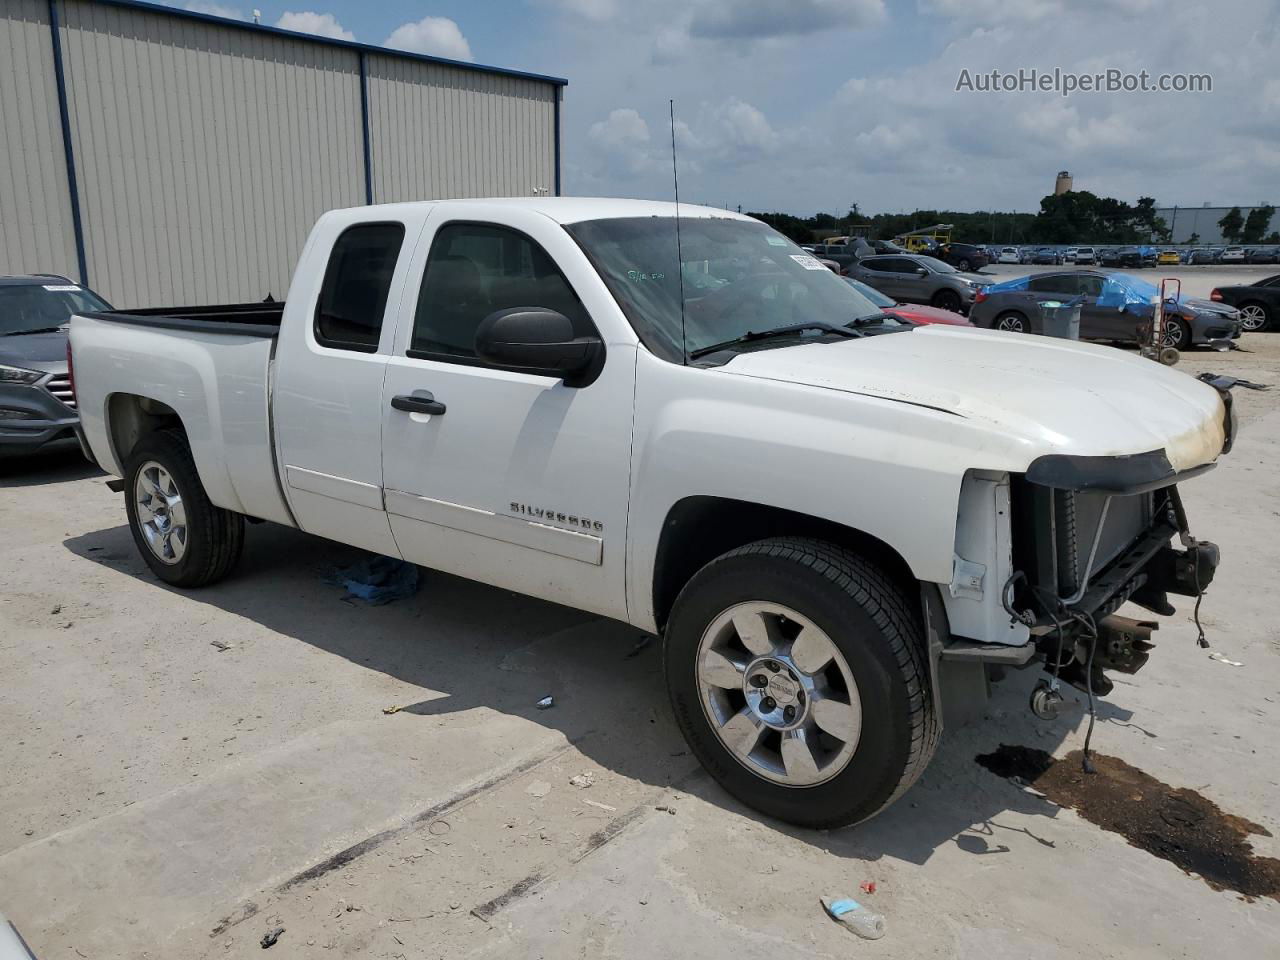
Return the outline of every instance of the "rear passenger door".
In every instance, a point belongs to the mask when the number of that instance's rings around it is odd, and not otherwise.
[[[384,509],[381,456],[382,384],[409,256],[425,215],[371,222],[353,222],[353,214],[322,218],[311,238],[288,296],[272,387],[272,413],[281,481],[293,514],[302,530],[394,556],[397,550]],[[235,435],[235,424],[226,424],[223,430],[230,443]],[[315,253],[327,249],[321,272]],[[222,384],[222,390],[235,390],[235,384]]]
[[[582,387],[570,387],[558,378],[489,366],[475,355],[475,334],[481,322],[493,312],[514,307],[548,307],[570,318],[579,337],[597,332],[593,317],[616,305],[586,257],[560,225],[533,211],[504,207],[502,223],[490,222],[491,206],[450,204],[450,220],[431,224],[413,261],[381,401],[386,506],[394,536],[406,560],[612,617],[626,617],[624,567],[635,362],[635,346],[609,343],[599,378]],[[396,397],[427,397],[443,407],[437,414],[408,411],[392,406]]]

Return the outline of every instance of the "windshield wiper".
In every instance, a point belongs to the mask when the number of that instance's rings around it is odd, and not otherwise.
[[[876,314],[857,318],[846,325],[855,329],[864,326],[880,324],[887,320],[896,321],[900,319],[884,312]]]
[[[788,336],[811,330],[834,334],[845,337],[860,337],[861,334],[847,326],[839,326],[822,322],[802,322],[759,332],[750,331],[736,338],[697,349],[689,353],[689,358],[694,359],[735,346],[761,340]]]
[[[10,331],[0,334],[0,336],[12,336],[41,333],[56,332],[62,328],[62,325],[58,326]]]

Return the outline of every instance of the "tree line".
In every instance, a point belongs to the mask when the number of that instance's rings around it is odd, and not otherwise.
[[[861,214],[856,203],[842,216],[825,212],[806,217],[777,212],[755,212],[749,213],[799,243],[809,243],[831,236],[862,233],[873,239],[887,239],[940,223],[953,224],[952,239],[958,242],[1002,244],[1125,244],[1170,243],[1172,226],[1155,213],[1155,199],[1141,196],[1136,204],[1079,190],[1042,197],[1038,214],[988,211],[917,210],[911,213],[883,213],[868,217]],[[1275,211],[1273,206],[1263,206],[1252,209],[1247,217],[1235,206],[1218,223],[1229,243],[1280,243],[1280,234],[1263,235]],[[1193,235],[1189,242],[1199,242],[1199,236]]]

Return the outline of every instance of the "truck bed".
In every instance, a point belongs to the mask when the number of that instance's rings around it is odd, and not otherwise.
[[[257,337],[275,338],[278,334],[285,304],[282,300],[219,305],[149,308],[139,308],[101,312],[84,315],[109,322],[192,332],[233,334]]]

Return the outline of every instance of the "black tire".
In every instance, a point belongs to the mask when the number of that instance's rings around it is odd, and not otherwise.
[[[242,515],[217,507],[211,503],[199,478],[185,434],[176,430],[162,430],[146,436],[130,455],[125,476],[126,507],[131,531],[139,553],[155,575],[172,586],[199,587],[214,583],[224,578],[238,561],[243,548],[244,520]],[[160,464],[168,472],[181,496],[185,511],[187,534],[186,545],[181,557],[176,563],[166,563],[155,554],[142,533],[135,493],[138,474],[146,463]]]
[[[1186,350],[1192,346],[1189,328],[1184,321],[1175,317],[1165,317],[1164,324],[1163,346],[1172,347],[1178,350]]]
[[[948,289],[944,289],[937,292],[932,299],[932,306],[958,313],[961,313],[961,302],[959,294],[952,290]]]
[[[934,707],[920,616],[906,591],[876,566],[856,553],[822,541],[800,538],[774,538],[746,545],[713,560],[692,578],[677,598],[664,638],[664,669],[675,715],[691,751],[730,794],[761,813],[807,828],[833,828],[857,823],[873,816],[903,794],[922,773],[935,752],[941,729]],[[762,600],[792,608],[826,632],[847,663],[857,685],[863,719],[861,734],[846,766],[832,778],[812,786],[797,787],[774,782],[751,770],[724,746],[708,718],[699,693],[696,662],[703,633],[716,618],[735,604]]]
[[[1262,324],[1246,331],[1249,332],[1261,332],[1269,330],[1273,328],[1274,321],[1273,310],[1266,304],[1255,300],[1239,304],[1239,308],[1242,312],[1247,308],[1253,308],[1260,309],[1262,314]]]
[[[1026,333],[1032,332],[1030,322],[1026,315],[1018,311],[1009,310],[999,314],[992,320],[991,329],[1003,329],[1009,332]]]
[[[970,272],[971,268],[971,263],[969,259],[962,257],[957,265],[957,269],[962,272]]]

